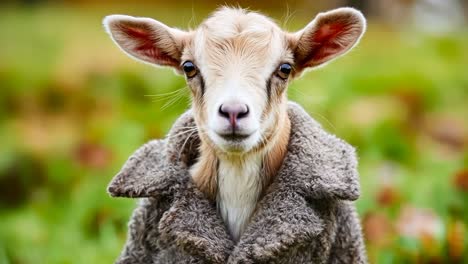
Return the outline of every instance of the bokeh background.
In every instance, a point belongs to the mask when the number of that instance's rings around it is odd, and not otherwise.
[[[136,200],[110,198],[106,192],[106,185],[131,153],[147,140],[164,137],[175,119],[190,106],[189,92],[182,77],[167,69],[159,69],[137,63],[121,53],[104,32],[100,21],[105,15],[117,13],[153,17],[169,25],[185,28],[194,27],[221,3],[214,1],[71,1],[1,1],[0,8],[0,263],[112,263],[118,255],[126,238],[126,225]],[[240,6],[258,10],[273,17],[287,30],[298,30],[313,18],[317,12],[340,6],[356,6],[369,18],[369,29],[359,46],[352,53],[325,67],[308,73],[290,86],[289,97],[300,103],[329,131],[347,140],[358,149],[363,194],[357,203],[362,222],[371,263],[468,263],[468,55],[467,2],[454,0],[410,0],[310,1],[238,1]]]

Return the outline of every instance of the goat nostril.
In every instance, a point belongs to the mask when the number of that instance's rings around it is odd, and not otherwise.
[[[245,117],[249,114],[249,109],[247,105],[244,106],[246,107],[242,109],[238,114],[237,118],[240,118],[238,119]]]
[[[222,104],[219,108],[218,113],[222,116],[226,118],[229,118],[229,112],[224,110],[223,107],[223,106]]]

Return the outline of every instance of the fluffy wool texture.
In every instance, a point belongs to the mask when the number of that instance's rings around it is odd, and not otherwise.
[[[291,133],[287,153],[280,170],[260,201],[245,231],[237,243],[233,242],[217,210],[215,201],[209,200],[195,186],[190,177],[189,168],[196,160],[200,142],[198,136],[179,135],[185,128],[194,125],[193,114],[189,110],[178,119],[166,139],[151,141],[137,150],[111,182],[107,190],[112,196],[142,198],[139,205],[135,210],[129,225],[129,237],[122,253],[116,263],[143,263],[367,263],[360,225],[353,202],[359,197],[359,183],[355,150],[343,141],[328,133],[297,104],[288,103],[288,114],[291,121]]]

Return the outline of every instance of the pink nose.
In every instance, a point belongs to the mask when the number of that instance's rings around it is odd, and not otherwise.
[[[232,128],[236,128],[238,120],[245,117],[249,115],[249,110],[248,106],[244,104],[234,103],[232,104],[222,104],[219,109],[219,115],[229,120],[230,124],[231,124]]]

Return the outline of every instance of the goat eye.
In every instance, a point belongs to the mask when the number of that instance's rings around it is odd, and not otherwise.
[[[278,76],[283,79],[287,79],[292,70],[292,68],[290,64],[286,63],[282,64],[281,64],[278,70]]]
[[[182,66],[183,66],[183,71],[184,71],[187,78],[191,78],[195,76],[197,74],[197,70],[193,62],[189,61],[185,61],[187,62],[184,62]]]

